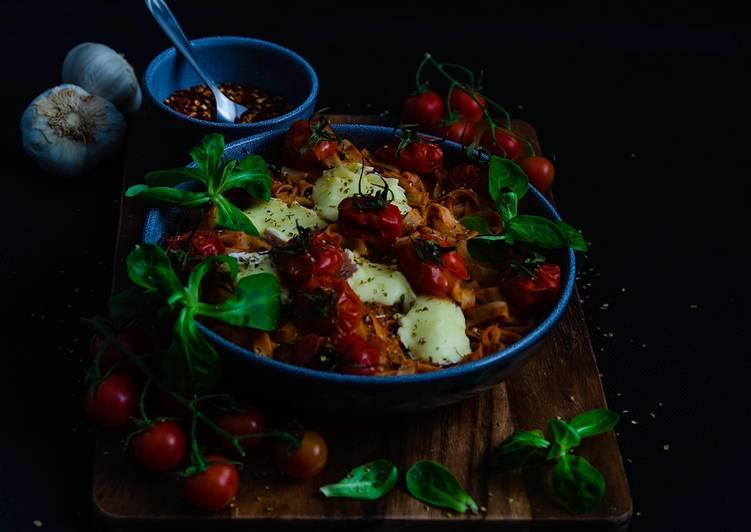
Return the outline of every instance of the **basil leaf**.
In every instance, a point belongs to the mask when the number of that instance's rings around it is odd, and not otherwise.
[[[507,222],[504,228],[504,233],[515,241],[530,243],[546,249],[553,249],[562,248],[567,246],[567,240],[559,228],[556,222],[539,216],[529,215],[519,215]]]
[[[144,179],[147,184],[152,187],[172,187],[187,181],[198,181],[206,185],[206,179],[202,171],[197,168],[181,167],[172,169],[155,171],[146,174]]]
[[[564,420],[554,419],[549,422],[548,429],[552,437],[553,443],[547,455],[548,459],[562,458],[567,455],[568,451],[577,446],[581,443],[581,438],[577,430]]]
[[[497,208],[504,222],[507,222],[517,216],[518,206],[518,199],[516,193],[512,190],[506,189],[499,194],[497,201]]]
[[[543,458],[545,455],[544,450],[550,446],[550,442],[546,440],[541,430],[531,430],[533,431],[516,432],[499,445],[492,453],[490,461],[491,466],[506,470],[518,469],[524,466],[533,458]]]
[[[108,302],[108,315],[116,324],[123,324],[128,322],[151,306],[157,304],[161,299],[158,293],[145,290],[138,286],[132,286],[122,291],[112,295]]]
[[[619,416],[616,412],[605,409],[594,409],[578,415],[571,420],[569,424],[575,429],[581,438],[589,437],[605,433],[613,429],[619,421]]]
[[[442,465],[436,462],[428,460],[423,460],[415,463],[406,474],[406,485],[409,492],[412,496],[421,501],[437,507],[448,508],[460,513],[464,513],[469,509],[474,513],[478,513],[478,506],[468,493],[462,488],[451,472]]]
[[[252,155],[246,157],[239,162],[232,172],[224,176],[220,189],[220,193],[233,188],[241,188],[248,192],[252,197],[260,200],[267,201],[271,198],[271,192],[272,180],[270,172],[266,163],[262,157],[257,155]]]
[[[460,223],[470,230],[476,231],[482,235],[487,235],[492,234],[487,220],[481,217],[473,216],[466,216],[460,220]]]
[[[220,357],[216,351],[197,330],[194,318],[194,310],[187,308],[183,308],[174,324],[171,343],[168,349],[164,362],[166,380],[173,388],[182,394],[189,396],[207,393],[216,388],[220,379],[221,363]]]
[[[212,199],[217,209],[217,226],[222,228],[241,231],[254,236],[259,236],[258,231],[250,219],[237,207],[221,195],[217,195]]]
[[[198,301],[200,290],[200,284],[203,278],[210,270],[214,265],[220,262],[228,266],[233,282],[237,276],[238,270],[237,258],[221,255],[208,258],[195,267],[189,276],[187,288],[190,294]]]
[[[351,471],[340,482],[321,487],[320,491],[327,497],[338,497],[365,500],[375,500],[380,498],[390,491],[396,483],[398,478],[398,470],[389,460],[380,459],[355,468]]]
[[[208,189],[213,194],[219,186],[218,181],[220,177],[219,172],[222,158],[225,146],[224,137],[220,134],[214,132],[203,137],[200,143],[189,151],[190,156],[203,175]]]
[[[577,251],[587,251],[588,246],[582,235],[576,229],[562,221],[558,220],[557,224],[558,228],[564,236],[567,246]]]
[[[147,185],[141,184],[129,187],[125,194],[126,197],[138,197],[154,203],[172,205],[184,208],[193,208],[204,204],[211,200],[206,192],[197,192],[167,187],[158,187],[152,188]]]
[[[602,474],[581,456],[568,455],[561,458],[557,463],[553,471],[552,478],[553,486],[556,494],[565,508],[572,513],[581,514],[590,510],[600,502],[604,496],[605,484]]]
[[[477,261],[491,263],[501,263],[508,259],[508,245],[513,244],[513,240],[504,233],[499,235],[484,235],[467,240],[467,248],[471,257]]]
[[[489,194],[497,206],[501,193],[506,189],[513,191],[516,195],[517,199],[521,199],[527,192],[529,185],[528,178],[522,169],[515,163],[508,159],[495,156],[491,156],[489,167]]]
[[[266,331],[275,330],[278,322],[280,307],[280,288],[278,280],[272,273],[260,273],[242,278],[233,293],[226,301],[219,305],[213,305],[201,303],[198,308],[199,314],[217,319],[232,325],[243,326]]]
[[[135,246],[126,259],[128,274],[133,283],[150,291],[158,292],[171,304],[183,298],[185,293],[184,287],[174,272],[170,261],[165,252],[157,246],[152,244],[141,244]]]

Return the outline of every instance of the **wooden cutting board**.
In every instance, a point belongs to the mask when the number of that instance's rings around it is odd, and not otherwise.
[[[603,473],[607,483],[605,499],[596,509],[584,516],[569,516],[556,502],[547,472],[499,473],[485,467],[489,450],[516,430],[544,428],[548,420],[557,416],[569,418],[584,410],[607,407],[580,301],[577,294],[542,352],[513,378],[467,401],[430,412],[375,418],[355,418],[291,411],[259,399],[273,425],[295,418],[324,435],[329,444],[329,461],[323,473],[310,481],[292,481],[278,477],[262,449],[251,457],[241,473],[241,486],[234,506],[213,516],[192,510],[183,499],[180,480],[174,476],[150,473],[140,469],[122,448],[126,432],[99,432],[94,460],[93,499],[100,527],[117,530],[246,528],[252,530],[304,528],[314,525],[317,529],[420,530],[490,529],[503,525],[523,529],[540,526],[566,529],[575,524],[612,530],[625,528],[632,514],[631,497],[615,435],[611,433],[585,440],[579,452]],[[130,125],[123,189],[142,180],[145,171],[184,164],[188,147],[200,139],[200,133],[173,130],[169,125],[157,126],[159,117],[147,110],[135,117]],[[418,459],[433,459],[446,465],[484,509],[479,515],[455,515],[428,507],[406,494],[402,474]],[[398,466],[402,479],[395,490],[379,501],[365,502],[322,498],[317,488],[342,478],[351,468],[376,458],[388,458]],[[136,201],[122,201],[114,284],[119,289],[125,281],[123,259],[140,238],[145,209]],[[382,119],[371,116],[334,116],[334,122],[384,123]],[[515,125],[527,135],[535,136],[531,127],[521,122]]]

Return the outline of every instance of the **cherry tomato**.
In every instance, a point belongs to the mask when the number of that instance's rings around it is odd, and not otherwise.
[[[305,479],[311,478],[322,471],[326,463],[328,455],[327,444],[321,435],[313,431],[305,431],[299,446],[290,453],[290,443],[281,439],[276,442],[274,456],[276,465],[281,473],[294,478]]]
[[[468,280],[469,276],[462,258],[454,251],[452,247],[444,246],[433,240],[405,238],[397,242],[395,249],[400,269],[417,293],[442,297],[449,296],[455,285],[461,280]]]
[[[298,120],[291,125],[283,140],[283,160],[286,165],[295,168],[305,170],[318,166],[321,161],[335,154],[337,150],[338,144],[335,133],[325,118],[313,116],[310,120]]]
[[[485,165],[481,167],[472,163],[461,163],[450,170],[447,177],[448,183],[453,189],[464,188],[479,191],[488,191],[488,169]]]
[[[429,90],[418,94],[410,95],[404,102],[402,108],[402,123],[407,124],[416,124],[421,127],[426,128],[437,124],[442,118],[444,111],[444,104],[440,95],[434,91]]]
[[[205,230],[199,230],[192,233],[188,233],[181,235],[169,236],[167,239],[167,249],[180,249],[184,247],[188,238],[191,238],[189,253],[194,256],[203,257],[221,255],[225,253],[225,247],[217,235],[213,231]]]
[[[534,269],[534,277],[517,276],[506,281],[505,286],[510,302],[515,306],[526,313],[533,314],[544,312],[554,305],[559,296],[561,287],[561,270],[557,264],[546,263]]]
[[[257,408],[252,406],[240,413],[224,413],[219,416],[216,421],[220,427],[233,436],[239,436],[263,433],[266,429],[265,419],[261,411]],[[261,438],[240,439],[241,446],[245,449],[249,449],[257,445],[261,442]],[[222,444],[230,450],[234,448],[229,440],[223,439]]]
[[[543,192],[547,191],[553,183],[555,171],[552,163],[547,158],[540,156],[530,156],[524,158],[519,161],[519,165],[527,175],[531,184],[539,190]]]
[[[136,409],[138,398],[138,390],[132,378],[125,373],[115,372],[108,376],[86,394],[85,405],[87,414],[91,421],[100,427],[116,427],[126,424],[133,415]]]
[[[212,454],[205,457],[210,464],[206,469],[187,478],[185,482],[185,494],[190,503],[197,508],[207,511],[217,511],[229,505],[236,495],[239,485],[239,475],[235,465],[231,464],[224,456]]]
[[[348,334],[339,339],[336,344],[336,354],[342,363],[338,367],[339,371],[346,374],[359,375],[371,375],[375,373],[376,367],[380,361],[380,350],[357,334]]]
[[[315,357],[319,354],[324,347],[327,341],[326,337],[313,333],[309,333],[298,338],[295,344],[295,349],[291,359],[292,363],[302,366],[309,366],[315,361]]]
[[[338,223],[340,234],[360,238],[377,249],[380,253],[384,253],[392,248],[397,238],[402,235],[403,227],[402,215],[398,207],[377,196],[368,196],[359,195],[341,200],[338,208]]]
[[[272,251],[275,263],[281,275],[288,281],[294,284],[303,282],[315,275],[319,276],[326,275],[334,276],[338,275],[344,263],[344,254],[338,241],[331,235],[322,231],[317,232],[311,237],[309,231],[304,231],[285,245],[275,247]]]
[[[482,135],[481,141],[481,145],[488,149],[492,154],[505,157],[511,160],[516,160],[520,155],[522,151],[522,142],[507,130],[496,126],[495,133],[495,138],[496,142],[494,144],[490,128]]]
[[[442,123],[434,130],[437,135],[466,146],[473,142],[475,134],[474,124],[468,120],[458,119],[446,124]]]
[[[122,330],[115,335],[115,340],[127,350],[136,355],[142,355],[148,353],[151,348],[151,342],[146,333],[141,327],[135,326],[131,326]],[[99,361],[99,369],[103,374],[119,363],[118,371],[125,373],[135,378],[140,375],[140,371],[137,366],[120,351],[113,346],[110,346],[103,352]],[[99,336],[95,336],[92,340],[90,347],[90,353],[93,359],[104,345],[104,338]]]
[[[335,339],[350,333],[355,333],[365,337],[368,329],[363,321],[368,311],[359,298],[346,281],[342,279],[326,276],[312,278],[301,286],[297,293],[295,314],[300,324],[317,333],[331,336]]]
[[[442,165],[443,161],[443,153],[441,149],[437,144],[423,140],[417,137],[401,150],[397,156],[397,152],[399,141],[392,142],[376,151],[376,155],[380,158],[405,170],[421,174],[429,173]]]
[[[471,122],[479,122],[484,116],[483,110],[486,106],[485,100],[479,92],[471,90],[471,94],[456,86],[451,93],[450,102],[450,109],[459,113]]]
[[[174,469],[184,458],[186,450],[186,436],[181,426],[173,420],[163,420],[156,423],[136,436],[133,442],[133,449],[136,460],[147,468],[157,471],[168,471]]]

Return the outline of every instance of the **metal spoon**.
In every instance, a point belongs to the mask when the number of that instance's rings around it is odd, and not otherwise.
[[[178,51],[180,51],[206,85],[210,88],[216,101],[217,117],[221,122],[234,123],[236,118],[246,112],[247,108],[232,101],[221,92],[217,85],[201,66],[196,58],[191,45],[171,11],[163,0],[145,0],[146,5],[152,15]]]

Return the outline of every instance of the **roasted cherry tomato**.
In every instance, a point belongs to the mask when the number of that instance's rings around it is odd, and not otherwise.
[[[490,151],[491,154],[505,157],[511,160],[516,160],[520,155],[522,151],[522,144],[520,140],[506,129],[495,127],[495,142],[493,142],[493,137],[489,128],[482,136],[481,141],[481,145]]]
[[[142,355],[148,353],[151,348],[151,342],[146,333],[141,327],[135,326],[130,326],[118,332],[115,336],[115,340],[123,347],[135,355]],[[136,365],[121,352],[113,346],[109,346],[102,354],[99,360],[99,369],[104,374],[118,363],[118,372],[126,373],[135,378],[141,374]],[[104,339],[99,336],[95,336],[92,340],[90,347],[90,352],[93,359],[97,354],[104,344]]]
[[[445,246],[433,240],[425,240],[417,238],[406,238],[397,242],[395,249],[398,260],[399,269],[406,277],[416,292],[423,294],[444,297],[449,296],[455,285],[461,280],[468,280],[469,276],[462,258],[455,252],[453,247]]]
[[[421,127],[425,128],[430,127],[438,123],[443,116],[444,110],[444,104],[440,95],[434,91],[430,90],[418,94],[410,95],[404,102],[402,108],[402,123],[407,124],[416,124]]]
[[[510,302],[525,313],[536,314],[546,311],[554,305],[560,295],[561,285],[561,270],[557,264],[546,263],[534,269],[532,277],[519,275],[511,278],[504,283]]]
[[[323,160],[335,154],[338,146],[337,138],[326,118],[314,116],[308,120],[298,120],[291,125],[283,140],[283,160],[286,165],[294,168],[306,170],[315,167]]]
[[[340,233],[347,236],[360,238],[377,249],[380,253],[384,253],[392,248],[397,238],[402,235],[403,223],[401,212],[397,206],[388,202],[380,193],[375,195],[358,195],[343,199],[338,206],[338,224]]]
[[[427,140],[423,140],[418,135],[414,139],[405,146],[397,153],[400,143],[399,139],[392,142],[376,151],[376,155],[385,161],[400,167],[401,169],[421,174],[429,173],[442,165],[443,161],[443,153],[440,147],[436,144]]]
[[[225,253],[225,247],[217,235],[213,231],[203,230],[198,230],[192,233],[188,233],[181,235],[171,236],[167,238],[167,249],[180,249],[185,247],[187,239],[191,237],[190,244],[190,249],[189,253],[194,256],[203,257],[221,255]]]
[[[135,413],[138,399],[138,390],[132,378],[124,373],[116,372],[109,375],[88,392],[85,399],[85,406],[88,417],[97,425],[103,427],[116,427],[126,424]]]
[[[337,368],[341,373],[356,375],[371,375],[375,373],[376,367],[380,361],[380,350],[357,334],[349,334],[340,338],[336,343],[336,355],[340,362]]]
[[[344,253],[335,237],[322,231],[312,234],[307,230],[302,230],[299,235],[283,246],[276,246],[272,251],[275,263],[281,275],[288,281],[294,283],[301,283],[315,276],[329,275],[334,276],[338,275],[344,263]]]
[[[219,426],[228,433],[234,436],[252,435],[265,432],[266,428],[265,419],[261,411],[257,408],[251,406],[242,412],[230,413],[224,413],[217,417],[216,421]],[[248,449],[259,444],[262,438],[248,438],[240,440],[240,444],[244,449]],[[221,443],[230,450],[234,448],[229,440],[224,439]]]
[[[531,184],[539,190],[543,192],[548,191],[553,182],[555,171],[552,162],[546,158],[541,156],[530,156],[524,158],[519,161],[519,165],[527,175]]]
[[[485,100],[479,92],[471,90],[471,94],[456,86],[451,93],[450,102],[450,109],[459,113],[472,122],[479,122],[484,116],[483,110],[486,106]]]
[[[436,135],[437,135],[466,146],[473,142],[475,134],[474,124],[470,121],[465,119],[458,119],[447,123],[439,123],[435,130]]]
[[[239,485],[239,475],[236,467],[223,456],[219,455],[209,455],[205,457],[209,465],[205,470],[188,477],[185,481],[185,494],[190,503],[197,508],[206,511],[217,511],[229,505],[236,495]]]
[[[335,340],[350,333],[355,333],[365,337],[368,329],[363,321],[368,311],[359,298],[346,281],[338,278],[324,276],[312,278],[301,286],[296,295],[296,310],[295,314],[301,325],[315,332],[332,337]]]
[[[168,471],[174,469],[184,458],[186,450],[186,436],[181,426],[174,421],[168,420],[159,421],[136,436],[133,441],[133,450],[135,458],[139,463],[152,470],[159,471]]]
[[[294,478],[305,479],[311,478],[322,471],[326,463],[328,455],[327,444],[321,435],[313,431],[305,431],[299,446],[291,450],[289,441],[281,439],[276,443],[274,455],[276,465],[281,473]]]
[[[487,166],[481,166],[471,163],[461,163],[451,169],[448,173],[447,179],[449,184],[453,189],[462,188],[470,189],[479,192],[483,192],[488,190],[488,170]]]

